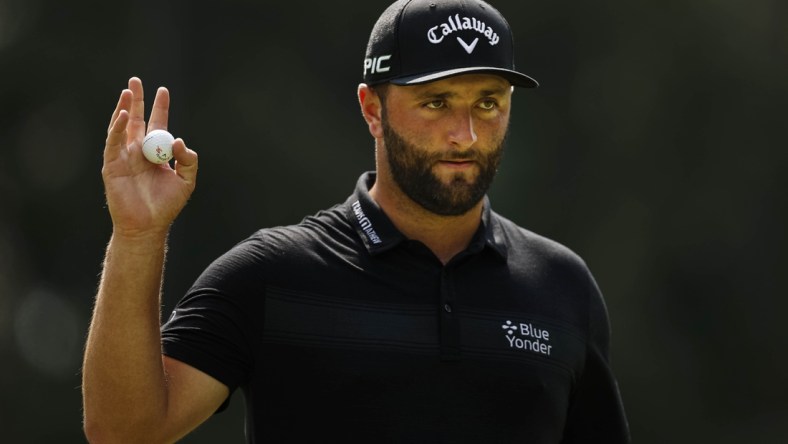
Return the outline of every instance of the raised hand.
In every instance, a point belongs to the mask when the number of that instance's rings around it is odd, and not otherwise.
[[[174,167],[167,163],[156,165],[146,160],[142,153],[143,138],[147,132],[157,129],[167,130],[170,99],[168,89],[161,87],[157,91],[149,121],[146,126],[143,88],[141,79],[134,77],[129,80],[128,89],[123,90],[109,124],[105,148],[102,172],[107,202],[115,234],[129,236],[166,235],[169,227],[185,205],[195,187],[198,163],[197,153],[187,148],[183,140],[177,137],[173,145]]]

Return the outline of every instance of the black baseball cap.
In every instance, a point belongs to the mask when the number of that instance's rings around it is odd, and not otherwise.
[[[364,62],[363,82],[372,85],[388,82],[399,85],[414,85],[433,81],[456,75],[471,73],[486,73],[498,75],[508,80],[512,85],[526,87],[538,87],[538,81],[514,69],[512,32],[505,18],[492,6],[482,0],[398,0],[384,11],[374,26],[369,39]]]

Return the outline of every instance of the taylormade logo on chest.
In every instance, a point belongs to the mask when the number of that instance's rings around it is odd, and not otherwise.
[[[490,45],[494,47],[500,40],[499,35],[490,27],[484,22],[473,17],[461,17],[459,13],[449,17],[446,21],[429,29],[427,33],[428,40],[434,44],[438,44],[442,42],[446,36],[458,31],[465,30],[473,30],[481,34],[488,39]],[[478,42],[478,37],[470,43],[466,42],[458,36],[457,39],[469,55],[472,53]]]
[[[370,242],[374,244],[380,244],[382,241],[375,231],[372,226],[372,222],[368,219],[363,210],[359,201],[355,201],[351,206],[360,226],[362,230],[367,236]]]

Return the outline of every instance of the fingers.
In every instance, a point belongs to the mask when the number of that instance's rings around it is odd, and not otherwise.
[[[129,112],[125,109],[118,109],[115,114],[113,121],[108,130],[108,134],[105,145],[104,156],[105,163],[111,162],[119,157],[122,151],[126,149],[127,134],[126,130],[129,120]]]
[[[169,113],[170,100],[169,91],[164,87],[158,88],[155,98],[149,121],[146,129],[145,115],[144,92],[141,80],[136,77],[132,77],[129,81],[129,90],[132,94],[132,98],[130,112],[130,120],[129,137],[142,139],[149,131],[156,129],[167,130]]]
[[[198,156],[196,152],[187,148],[183,139],[177,138],[174,142],[172,147],[175,160],[175,171],[183,180],[194,186],[196,179],[198,167]]]
[[[170,103],[169,92],[165,87],[160,87],[157,91],[148,125],[148,132],[155,129],[167,130],[168,122],[169,107]]]
[[[141,80],[137,77],[131,77],[128,82],[128,89],[123,90],[110,120],[105,148],[105,161],[111,161],[117,158],[123,150],[128,148],[134,151],[138,151],[142,144],[146,131],[144,92]],[[147,128],[147,131],[157,129],[167,130],[169,113],[170,100],[169,91],[161,86],[157,91]],[[196,153],[187,148],[181,139],[178,144],[182,149],[181,159],[174,152],[174,156],[187,176],[196,176]],[[194,164],[194,173],[190,172]]]
[[[145,119],[144,92],[141,80],[136,77],[132,77],[128,83],[129,89],[132,93],[132,98],[130,112],[130,118],[128,130],[128,134],[129,138],[136,139],[141,142],[145,134]]]
[[[130,106],[132,94],[130,90],[124,89],[120,94],[118,102],[110,120],[107,130],[108,133],[118,117],[119,113],[122,109],[128,110]]]
[[[129,111],[133,98],[133,92],[125,88],[121,93],[117,104],[110,121],[104,152],[105,161],[111,161],[115,159],[120,155],[121,151],[126,149],[127,135],[127,128],[129,120]]]

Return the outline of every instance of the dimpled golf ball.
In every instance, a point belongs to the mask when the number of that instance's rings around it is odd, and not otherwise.
[[[142,150],[144,155],[148,161],[157,164],[161,164],[169,161],[172,157],[172,145],[174,141],[174,137],[168,132],[164,130],[153,130],[144,138]]]

